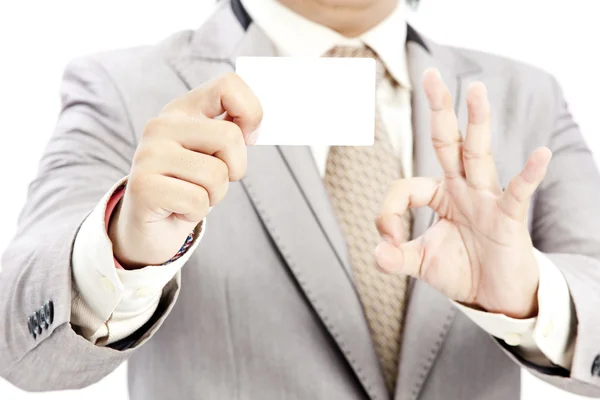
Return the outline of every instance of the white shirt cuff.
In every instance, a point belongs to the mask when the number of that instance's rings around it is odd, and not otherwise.
[[[114,262],[112,244],[105,228],[105,216],[107,204],[116,189],[126,181],[126,177],[113,186],[83,223],[75,239],[72,257],[73,280],[71,322],[80,329],[82,335],[92,342],[101,345],[106,345],[127,337],[145,324],[154,313],[158,305],[164,286],[174,278],[196,249],[205,231],[205,220],[200,226],[200,232],[196,232],[194,242],[184,255],[170,264],[159,266],[149,266],[135,270],[116,269]]]
[[[534,250],[540,273],[540,278],[538,290],[538,301],[539,311],[537,317],[526,319],[516,319],[500,314],[481,311],[456,303],[457,307],[476,324],[490,334],[505,341],[508,345],[517,347],[522,356],[530,361],[541,365],[551,363],[570,369],[573,357],[573,344],[576,336],[575,321],[575,313],[567,284],[565,279],[560,271],[549,258],[539,251]]]

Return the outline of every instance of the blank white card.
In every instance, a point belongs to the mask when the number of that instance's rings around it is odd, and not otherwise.
[[[372,145],[374,141],[375,111],[375,60],[368,58],[306,58],[284,57],[239,57],[236,61],[236,72],[249,86],[261,102],[264,114],[256,145],[362,146]]]

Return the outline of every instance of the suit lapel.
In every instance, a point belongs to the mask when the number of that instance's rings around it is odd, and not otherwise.
[[[410,300],[406,313],[402,347],[400,357],[399,376],[395,399],[412,400],[417,398],[447,334],[457,310],[447,298],[420,280],[412,280]],[[430,116],[428,104],[422,85],[423,72],[430,67],[438,68],[453,97],[461,129],[466,126],[465,79],[477,69],[467,61],[460,62],[446,53],[446,49],[427,42],[428,52],[422,46],[418,46],[413,43],[408,43],[408,61],[413,90],[412,106],[413,122],[415,169],[415,176],[438,177],[443,174],[435,155],[430,136]],[[415,210],[414,216],[413,237],[419,237],[434,222],[435,214],[429,207]]]
[[[248,168],[242,184],[273,241],[307,299],[330,334],[366,392],[371,399],[383,399],[387,397],[385,385],[371,341],[369,332],[360,301],[352,283],[344,239],[329,203],[328,197],[308,147],[289,147],[257,146],[248,148]],[[272,43],[255,24],[247,23],[245,31],[230,7],[221,6],[215,15],[210,18],[191,41],[193,48],[175,53],[171,62],[187,85],[192,88],[223,73],[233,71],[236,57],[241,56],[274,56],[275,52]],[[217,43],[214,38],[217,34],[224,43]]]
[[[301,189],[306,200],[314,216],[317,220],[329,243],[335,252],[336,256],[348,275],[348,279],[352,280],[351,268],[347,250],[347,245],[341,229],[333,211],[330,200],[320,175],[316,167],[310,148],[307,146],[279,146],[279,150],[290,172],[298,185]]]
[[[359,299],[342,261],[327,233],[336,230],[333,214],[328,212],[329,204],[322,191],[323,185],[309,155],[302,151],[306,148],[286,149],[268,146],[257,146],[249,150],[248,173],[242,182],[264,224],[306,297],[329,332],[371,399],[385,399],[386,390]]]

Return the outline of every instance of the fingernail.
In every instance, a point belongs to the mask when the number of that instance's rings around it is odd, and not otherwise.
[[[383,242],[378,245],[375,250],[375,254],[378,266],[380,270],[387,273],[391,273],[394,268],[394,260],[392,255],[390,251],[390,244]]]
[[[248,135],[248,143],[249,145],[253,145],[257,142],[260,131],[260,128],[257,128],[257,129]]]

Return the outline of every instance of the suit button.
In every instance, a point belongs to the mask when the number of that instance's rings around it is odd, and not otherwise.
[[[504,342],[510,346],[519,346],[521,343],[521,335],[520,335],[516,333],[507,333],[504,337]]]
[[[41,308],[40,308],[38,312],[39,314],[39,322],[40,326],[44,329],[47,329],[48,327],[48,323],[47,325],[46,320],[45,311],[43,307]]]
[[[28,319],[28,328],[30,333],[33,337],[35,340],[37,335],[36,332],[36,325],[37,323],[32,315]]]
[[[44,304],[43,308],[45,313],[45,321],[47,325],[48,326],[52,324],[53,323],[54,315],[54,308],[53,303],[52,301],[48,301]]]
[[[34,318],[36,322],[36,332],[38,335],[42,333],[43,325],[39,311],[36,311],[34,314]]]
[[[41,333],[41,329],[39,327],[38,323],[37,312],[30,316],[31,330],[32,328],[34,338],[39,334],[38,331]]]
[[[592,376],[595,376],[600,377],[600,354],[595,357],[595,358],[592,365],[591,372]]]

